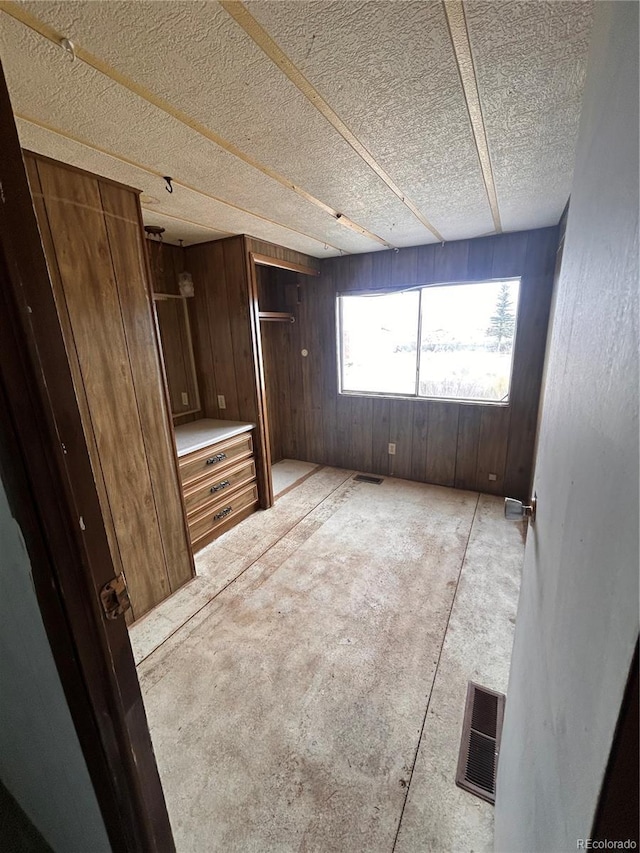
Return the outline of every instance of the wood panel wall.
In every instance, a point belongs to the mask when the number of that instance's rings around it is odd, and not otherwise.
[[[303,280],[297,320],[269,350],[269,362],[280,374],[270,382],[286,390],[280,404],[286,412],[287,429],[282,431],[279,452],[287,457],[525,499],[529,497],[537,416],[558,233],[556,227],[484,238],[322,260],[320,278]],[[484,404],[339,396],[337,382],[335,303],[337,293],[454,281],[470,281],[513,276],[522,276],[510,404],[504,407]],[[396,457],[387,455],[388,442],[396,442]],[[302,348],[310,351],[306,359],[300,355]]]
[[[257,265],[256,270],[260,311],[286,312],[294,317],[294,324],[287,322],[261,322],[260,326],[267,412],[272,463],[288,458],[299,458],[299,452],[303,452],[303,448],[298,449],[294,443],[300,429],[290,431],[290,425],[297,421],[303,411],[302,401],[293,398],[292,392],[301,392],[300,359],[294,349],[299,337],[294,326],[299,320],[298,295],[306,277],[290,271]]]
[[[153,316],[139,205],[135,191],[46,159],[26,153],[25,162],[73,377],[114,562],[126,576],[134,618],[142,615],[191,578],[194,574],[179,486],[176,456]]]
[[[271,504],[271,490],[269,438],[264,415],[264,389],[261,369],[262,357],[260,327],[258,321],[257,269],[251,260],[251,252],[279,260],[318,268],[318,261],[295,251],[240,235],[220,240],[187,247],[184,256],[185,266],[194,278],[195,297],[189,300],[202,413],[204,417],[246,421],[256,423],[256,457],[261,506],[265,507]],[[218,395],[224,395],[226,407],[222,410],[218,404]]]

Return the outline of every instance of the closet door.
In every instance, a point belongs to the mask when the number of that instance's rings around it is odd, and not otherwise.
[[[136,192],[51,161],[27,155],[26,159],[35,205],[83,418],[83,426],[91,451],[92,464],[115,562],[125,574],[134,618],[140,617],[194,575],[178,481],[177,467],[148,284]]]

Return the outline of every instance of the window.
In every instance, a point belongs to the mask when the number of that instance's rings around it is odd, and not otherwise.
[[[395,292],[340,295],[337,300],[340,391],[345,394],[372,394],[496,402],[508,402],[519,292],[519,278],[499,281],[438,285]]]

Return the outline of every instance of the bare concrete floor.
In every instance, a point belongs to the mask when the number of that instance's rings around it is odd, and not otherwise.
[[[174,627],[163,640],[143,641],[145,629],[138,633],[139,673],[155,749],[179,853],[214,851],[341,851],[479,851],[492,849],[492,807],[455,787],[454,780],[467,679],[501,691],[506,689],[523,547],[520,527],[503,521],[501,499],[387,478],[381,486],[353,482],[351,472],[323,467],[280,498],[272,510],[255,514],[200,553],[193,595],[186,623]]]

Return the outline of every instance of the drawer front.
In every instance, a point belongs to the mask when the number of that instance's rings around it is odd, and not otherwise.
[[[204,508],[211,503],[226,499],[229,494],[255,480],[256,472],[254,460],[250,458],[223,470],[214,465],[214,476],[199,480],[184,489],[184,500],[188,517]]]
[[[245,457],[251,456],[253,452],[252,438],[250,433],[245,433],[223,442],[219,442],[180,458],[179,463],[181,479],[183,484],[190,483],[205,476],[210,477],[217,476],[217,472],[227,468],[231,464],[236,462]]]
[[[230,495],[227,501],[221,500],[205,511],[192,517],[189,522],[189,528],[191,540],[194,545],[201,538],[211,533],[231,519],[243,509],[258,502],[257,488],[255,483]]]

